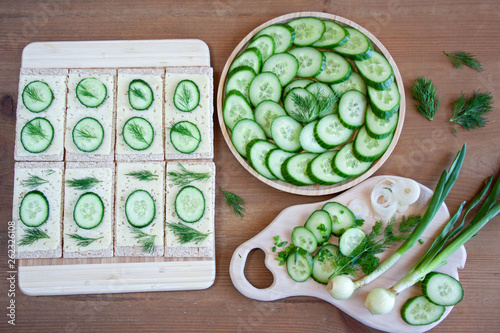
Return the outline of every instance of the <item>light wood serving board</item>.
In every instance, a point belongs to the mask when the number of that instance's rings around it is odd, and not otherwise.
[[[293,206],[285,209],[260,233],[237,248],[232,257],[230,265],[230,273],[233,284],[244,296],[262,301],[271,301],[293,296],[312,296],[327,301],[362,323],[379,330],[390,332],[423,332],[431,329],[437,325],[451,312],[452,307],[447,307],[444,315],[438,322],[424,326],[410,326],[401,319],[400,310],[405,301],[411,297],[422,294],[418,285],[413,286],[400,294],[396,300],[395,308],[388,314],[376,316],[370,314],[364,305],[364,301],[369,291],[376,287],[389,288],[401,278],[427,250],[450,216],[447,208],[444,203],[421,238],[424,245],[418,243],[410,250],[390,269],[370,284],[356,291],[350,299],[342,301],[336,300],[330,295],[325,286],[316,282],[311,278],[303,283],[294,282],[288,275],[285,265],[279,267],[279,262],[275,260],[277,254],[282,248],[273,253],[274,237],[279,234],[281,240],[290,242],[292,229],[297,226],[302,226],[313,211],[320,209],[326,202],[333,201],[341,203],[347,206],[350,201],[356,198],[363,199],[370,206],[370,195],[374,185],[382,179],[389,177],[394,179],[401,178],[394,176],[378,176],[369,179],[332,199],[316,203]],[[254,249],[262,249],[265,253],[265,264],[275,279],[269,288],[258,289],[251,285],[245,277],[244,270],[248,254]],[[458,279],[458,270],[464,267],[466,260],[466,252],[463,246],[448,259],[448,263],[438,270]],[[427,207],[433,192],[421,184],[421,193],[419,199],[403,215],[408,216],[412,214],[423,215]],[[366,231],[370,231],[376,219],[370,207],[371,212],[362,228]],[[394,246],[380,255],[381,262],[396,250],[397,246]],[[402,214],[397,213],[398,222]]]
[[[215,279],[215,255],[211,258],[124,257],[81,259],[19,259],[19,287],[26,295],[56,295],[135,292],[206,289],[211,286]],[[206,43],[196,39],[179,39],[171,40],[101,41],[65,42],[38,42],[27,45],[23,51],[22,60],[22,68],[137,68],[141,67],[156,68],[180,66],[191,67],[210,67],[210,53]]]

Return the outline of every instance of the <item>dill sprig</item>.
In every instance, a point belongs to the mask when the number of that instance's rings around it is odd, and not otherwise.
[[[181,186],[185,186],[189,184],[194,181],[198,181],[208,179],[210,178],[211,174],[210,172],[197,172],[191,171],[186,168],[180,163],[177,164],[181,170],[179,171],[172,171],[168,172],[168,176],[170,181],[176,185]]]
[[[181,94],[178,95],[179,101],[180,103],[184,109],[188,109],[190,108],[189,105],[191,102],[192,96],[191,91],[186,87],[186,83],[182,85],[182,90]]]
[[[179,241],[182,244],[193,242],[196,244],[200,244],[202,242],[208,237],[210,233],[205,234],[195,229],[181,223],[166,223],[168,227],[172,230]]]
[[[490,92],[486,93],[482,93],[478,90],[473,96],[467,97],[462,93],[458,100],[455,103],[453,117],[449,120],[455,123],[455,132],[457,131],[456,124],[461,124],[466,130],[474,129],[486,126],[487,120],[484,115],[492,110],[492,97]]]
[[[36,119],[31,121],[26,124],[27,128],[27,134],[30,136],[39,137],[43,139],[48,140],[47,134],[43,131],[40,121],[40,119]]]
[[[44,101],[40,96],[38,90],[34,87],[29,85],[25,88],[24,92],[25,92],[27,96],[36,101],[40,102],[44,102]]]
[[[404,215],[399,225],[396,229],[396,220],[394,216],[384,228],[382,221],[377,221],[373,226],[371,231],[355,249],[351,253],[349,258],[339,253],[335,255],[336,269],[334,275],[345,274],[355,276],[360,268],[365,274],[369,274],[377,268],[379,263],[379,259],[376,255],[383,252],[395,243],[406,240],[410,235],[412,231],[421,219],[420,216],[411,215],[407,219]]]
[[[241,219],[244,217],[245,207],[245,203],[243,199],[237,195],[231,192],[221,189],[222,193],[223,191],[228,206],[233,208],[234,213]]]
[[[477,71],[481,71],[485,70],[483,65],[479,60],[475,59],[474,55],[468,52],[461,51],[457,51],[452,53],[448,53],[445,51],[443,51],[445,55],[447,55],[454,66],[460,69],[462,69],[464,65],[473,69]]]
[[[99,240],[99,239],[103,238],[102,236],[97,238],[89,238],[81,236],[75,233],[76,234],[67,234],[68,236],[77,241],[77,245],[81,247],[85,247],[89,245],[95,241]]]
[[[21,185],[25,187],[32,188],[34,188],[43,184],[48,183],[48,181],[38,176],[29,174],[29,177],[24,180],[21,181]]]
[[[317,118],[320,112],[317,102],[316,98],[310,95],[306,97],[300,95],[293,92],[290,92],[292,100],[297,108],[289,110],[291,116],[300,122],[304,123],[309,122]]]
[[[322,89],[318,88],[313,92],[312,93],[316,100],[316,106],[318,110],[318,115],[319,115],[328,110],[331,109],[338,100],[339,96],[334,90],[333,95],[326,95]]]
[[[142,170],[138,171],[134,171],[126,174],[128,176],[134,177],[135,178],[141,181],[152,181],[157,180],[158,176],[158,175],[153,174],[151,171],[147,170]]]
[[[21,239],[20,240],[19,245],[21,246],[25,246],[33,244],[36,241],[40,239],[46,239],[50,238],[46,233],[36,226],[35,228],[31,228],[27,229],[25,233]]]
[[[173,127],[169,128],[172,131],[177,133],[181,135],[187,136],[197,141],[199,141],[202,139],[196,137],[187,126],[179,122],[180,123],[176,123]]]
[[[79,84],[78,87],[78,93],[82,95],[83,96],[97,99],[97,95],[96,97],[92,92],[90,92],[84,84]]]
[[[439,108],[440,104],[440,98],[437,97],[437,93],[432,81],[424,77],[419,77],[413,85],[412,90],[412,95],[415,100],[419,103],[419,105],[415,105],[418,111],[422,113],[426,118],[432,121],[435,115]]]
[[[97,184],[101,182],[102,181],[98,179],[94,176],[90,177],[88,177],[76,179],[74,178],[71,180],[66,180],[66,184],[69,186],[74,188],[78,190],[87,190],[93,187]]]
[[[48,169],[46,170],[43,171],[48,175],[51,175],[55,173],[56,172],[52,169]]]
[[[151,143],[147,141],[144,136],[144,128],[133,121],[129,123],[128,128],[129,132],[139,141],[143,142],[148,145]]]
[[[153,254],[155,249],[155,241],[156,235],[151,235],[147,234],[140,230],[131,226],[129,226],[130,231],[134,234],[134,238],[139,240],[139,244],[140,244],[144,253],[148,253]]]
[[[133,87],[130,89],[130,93],[131,93],[138,98],[143,99],[141,100],[147,101],[147,99],[143,92],[140,89]]]
[[[77,134],[77,136],[82,138],[89,139],[94,139],[98,137],[94,135],[87,129],[83,129],[81,130],[79,129],[75,129],[75,131]]]

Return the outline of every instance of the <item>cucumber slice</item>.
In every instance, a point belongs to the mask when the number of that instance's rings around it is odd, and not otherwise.
[[[281,105],[273,101],[263,101],[258,104],[254,112],[255,120],[264,130],[268,138],[272,138],[271,125],[274,119],[280,116],[286,115],[285,111]]]
[[[127,198],[125,205],[125,214],[129,223],[134,227],[139,228],[143,228],[151,224],[153,221],[156,213],[155,202],[150,193],[145,190],[136,190],[130,194]]]
[[[275,102],[279,102],[281,97],[281,86],[280,81],[275,73],[269,72],[262,72],[256,76],[251,82],[249,89],[249,97],[251,104],[255,107],[261,102],[266,100],[270,100]]]
[[[81,80],[78,84],[76,88],[76,96],[80,103],[86,107],[95,108],[99,106],[103,103],[107,96],[107,88],[102,82],[95,78],[86,78]]]
[[[265,163],[265,159],[268,153],[273,149],[278,148],[274,144],[268,141],[259,139],[255,139],[248,144],[247,149],[246,155],[248,160],[250,164],[258,173],[266,178],[273,180],[277,178],[271,173],[271,172]]]
[[[323,243],[329,239],[331,234],[332,228],[332,222],[330,214],[324,210],[315,210],[309,217],[306,222],[304,226],[313,233],[317,241],[317,247]]]
[[[268,35],[260,35],[260,36],[251,41],[247,48],[251,48],[254,47],[258,49],[261,53],[263,62],[267,60],[269,57],[275,53],[275,43],[273,37],[272,37]]]
[[[297,87],[289,91],[283,102],[284,107],[288,115],[300,122],[303,123],[309,122],[314,120],[318,117],[318,113],[316,107],[316,99],[313,94],[304,88]]]
[[[238,91],[249,101],[248,95],[250,84],[253,79],[256,75],[255,71],[251,67],[245,66],[241,66],[234,69],[228,76],[226,87],[226,99],[228,94],[234,91]]]
[[[296,75],[298,71],[299,65],[298,60],[292,55],[288,53],[279,53],[275,54],[266,60],[262,67],[262,72],[271,72],[277,75],[279,79],[281,86],[284,87],[293,80]]]
[[[141,79],[135,79],[130,82],[128,91],[128,95],[129,103],[132,108],[136,110],[145,110],[149,108],[153,102],[154,98],[153,92],[151,88],[147,82]]]
[[[47,83],[40,81],[36,80],[27,84],[24,88],[22,94],[22,100],[23,104],[28,110],[32,112],[37,113],[41,112],[47,109],[51,104],[53,100],[53,93],[51,89]]]
[[[297,247],[288,255],[286,263],[288,275],[296,282],[305,282],[311,276],[313,267],[313,260],[310,254],[305,250],[299,247]]]
[[[323,148],[330,149],[342,144],[349,140],[353,133],[353,130],[346,127],[342,125],[337,114],[332,114],[321,118],[315,126],[314,131],[314,136],[317,141]]]
[[[367,171],[371,166],[373,162],[365,162],[361,161],[354,156],[353,149],[353,142],[349,142],[337,153],[333,160],[333,168],[335,172],[341,176],[346,177],[355,177]]]
[[[300,226],[294,228],[291,235],[291,240],[294,245],[303,249],[309,253],[311,253],[315,251],[317,247],[317,239],[311,231],[305,227]]]
[[[318,117],[322,118],[323,117],[329,114],[332,114],[336,112],[335,106],[339,95],[336,95],[330,87],[326,84],[319,82],[313,82],[306,87],[306,91],[307,90],[312,93],[316,100],[319,114]]]
[[[367,93],[367,89],[366,84],[362,77],[358,73],[353,71],[350,77],[346,80],[342,82],[336,84],[332,84],[331,87],[336,94],[339,96],[343,95],[346,92],[350,90],[355,90],[359,91],[365,95],[366,97]]]
[[[289,116],[279,116],[274,119],[271,125],[271,131],[272,137],[277,146],[285,151],[294,153],[299,151],[302,149],[299,138],[302,127],[301,123]]]
[[[246,158],[246,147],[252,140],[257,139],[266,140],[266,135],[264,131],[260,125],[253,120],[249,119],[242,119],[236,123],[232,131],[232,142],[235,148],[242,157]]]
[[[401,310],[402,319],[407,323],[414,326],[427,325],[431,324],[439,320],[443,315],[445,311],[445,306],[436,305],[428,301],[424,296],[420,295],[409,299],[403,306]]]
[[[187,154],[194,152],[198,147],[201,141],[201,134],[197,126],[191,122],[187,121],[181,121],[173,125],[170,131],[170,140],[174,148],[178,151],[182,153]]]
[[[180,190],[175,199],[175,211],[178,217],[184,222],[189,223],[193,223],[199,221],[203,217],[205,210],[205,199],[202,191],[197,188],[193,186],[186,186]]]
[[[307,168],[306,173],[311,180],[318,184],[323,185],[332,185],[346,180],[346,178],[342,177],[335,173],[332,167],[332,161],[334,157],[338,151],[328,151],[321,154],[312,160],[309,164]]]
[[[247,49],[236,58],[231,65],[228,72],[230,72],[236,68],[242,66],[247,66],[252,68],[256,73],[260,73],[262,65],[262,56],[260,50],[254,47]]]
[[[177,85],[174,93],[173,100],[175,106],[179,111],[186,112],[190,112],[194,110],[199,104],[200,98],[200,94],[198,86],[193,81],[189,80],[182,80]]]
[[[255,35],[254,40],[263,35],[267,35],[273,38],[275,45],[275,53],[280,53],[285,51],[292,46],[293,41],[295,37],[295,33],[294,29],[289,26],[285,24],[276,24],[267,27],[261,30]]]
[[[54,133],[54,129],[50,121],[44,118],[38,117],[27,122],[23,127],[20,134],[20,140],[25,150],[31,153],[40,153],[44,151],[49,147],[53,140]]]
[[[325,65],[324,69],[317,75],[315,77],[318,81],[326,83],[333,84],[345,81],[351,76],[352,72],[352,68],[350,63],[346,59],[339,55],[335,53],[331,52],[323,52],[326,58]]]
[[[313,47],[297,47],[287,51],[291,54],[298,60],[299,65],[297,75],[298,77],[307,78],[312,77],[320,73],[324,69],[326,58],[322,52]]]
[[[339,237],[348,229],[353,227],[355,223],[355,218],[353,213],[345,206],[339,203],[335,202],[328,202],[321,208],[326,211],[331,215],[332,221],[332,234]]]
[[[362,33],[358,30],[354,28],[348,27],[343,27],[348,31],[349,35],[349,40],[344,44],[340,46],[332,48],[334,51],[347,58],[355,60],[363,60],[371,58],[373,55],[373,47],[369,39]]]
[[[49,204],[47,199],[43,193],[39,191],[36,190],[26,193],[21,202],[19,209],[19,213],[20,219],[22,223],[29,227],[37,227],[41,225],[47,221],[49,214]]]
[[[370,105],[368,105],[366,112],[366,117],[365,124],[368,135],[373,138],[380,139],[384,138],[392,134],[396,128],[398,123],[399,115],[396,111],[391,117],[386,119],[380,118],[374,114]]]
[[[308,152],[313,153],[322,153],[326,151],[326,149],[319,145],[319,144],[315,138],[314,133],[314,129],[316,124],[319,120],[315,120],[305,125],[302,129],[299,136],[299,141],[302,148]]]
[[[104,214],[104,205],[102,200],[98,194],[91,192],[87,192],[80,196],[78,200],[75,205],[73,212],[73,217],[75,222],[80,228],[85,229],[91,229],[95,228],[102,222]]]
[[[154,137],[154,130],[152,126],[149,121],[143,118],[139,117],[133,117],[126,121],[123,127],[122,134],[124,140],[127,145],[134,150],[144,150],[150,147],[153,141]]]
[[[336,266],[335,257],[337,256],[339,251],[338,246],[332,244],[328,244],[320,248],[320,249],[316,254],[313,259],[313,265],[312,278],[317,282],[322,284],[326,284],[329,282],[329,278],[334,272],[335,274]]]
[[[274,149],[270,151],[267,156],[266,154],[265,163],[266,165],[273,175],[278,179],[282,181],[285,181],[284,177],[282,176],[281,169],[282,164],[290,157],[296,155],[293,153],[287,152],[281,149]]]
[[[308,46],[313,44],[321,39],[326,29],[325,24],[322,20],[312,17],[306,17],[302,18],[298,18],[286,23],[293,28],[295,32],[295,38],[293,44],[297,46]]]
[[[349,34],[345,28],[335,22],[331,21],[323,20],[325,27],[325,31],[321,39],[314,43],[312,46],[320,48],[332,48],[340,46],[345,44],[349,39]]]
[[[72,134],[73,141],[75,145],[80,151],[87,152],[92,152],[98,149],[103,142],[104,134],[104,130],[102,126],[99,121],[91,117],[87,117],[82,119],[77,122],[73,129]]]
[[[356,227],[347,229],[340,237],[339,242],[339,249],[341,253],[345,256],[350,257],[355,248],[360,245],[365,237],[364,231]]]
[[[372,138],[368,134],[365,125],[359,131],[356,137],[354,144],[353,152],[355,157],[359,160],[365,162],[370,162],[374,161],[384,154],[387,149],[392,141],[393,136],[393,132],[388,136],[381,139]]]
[[[442,306],[452,306],[458,304],[463,299],[464,291],[460,282],[451,276],[446,274],[435,272],[430,272],[421,283],[421,288],[424,295],[431,303]]]
[[[315,183],[307,176],[306,172],[308,164],[317,156],[317,154],[309,153],[301,153],[293,156],[289,158],[282,164],[281,169],[281,173],[285,180],[291,184],[299,186],[308,185],[312,185]]]
[[[232,90],[234,91],[229,92],[225,100],[223,110],[223,117],[225,124],[229,129],[229,130],[233,131],[233,128],[237,122],[243,119],[249,119],[254,120],[254,114],[250,105],[244,95],[238,91]]]
[[[367,85],[372,87],[377,90],[386,90],[392,85],[394,81],[394,77],[393,70],[387,59],[380,53],[376,51],[373,52],[373,57],[362,61],[356,60],[354,61],[359,73],[364,79]]]
[[[360,127],[364,124],[367,104],[367,100],[364,94],[358,91],[354,90],[350,90],[342,95],[339,104],[339,119],[342,125],[350,129],[356,129]]]
[[[287,97],[286,96],[291,89],[299,87],[301,88],[305,88],[310,84],[314,82],[316,82],[310,79],[298,79],[291,82],[283,88],[282,98],[283,100]]]
[[[375,89],[371,87],[368,87],[368,94],[370,98],[370,101],[373,108],[373,112],[379,117],[384,119],[391,118],[392,114],[398,111],[400,102],[400,95],[399,90],[395,82],[393,82],[390,87],[385,90],[381,91]]]

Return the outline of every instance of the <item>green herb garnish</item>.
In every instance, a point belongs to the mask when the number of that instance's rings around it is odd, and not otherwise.
[[[205,234],[195,229],[181,223],[166,223],[168,227],[172,230],[181,244],[192,242],[198,244],[204,241],[208,237],[210,233]]]
[[[141,100],[147,101],[147,99],[143,92],[140,89],[133,87],[130,89],[130,93],[131,93],[138,98],[143,99]]]
[[[454,52],[452,53],[448,53],[445,51],[443,51],[445,55],[447,55],[451,61],[452,64],[456,67],[460,69],[462,69],[464,65],[469,67],[477,71],[481,71],[485,69],[483,65],[479,60],[475,59],[473,54],[467,52],[461,51]]]
[[[131,121],[128,126],[128,130],[137,140],[142,142],[149,146],[150,142],[147,141],[144,136],[144,131],[143,127],[135,123],[135,121]]]
[[[25,187],[32,188],[34,188],[43,184],[48,183],[48,181],[38,176],[30,174],[28,178],[24,180],[21,181],[21,185]]]
[[[90,177],[88,177],[76,179],[74,178],[71,180],[66,180],[66,184],[69,186],[74,188],[78,190],[87,190],[93,187],[97,184],[101,182],[102,181],[98,179],[94,176]]]
[[[478,90],[473,96],[467,97],[462,93],[458,100],[455,103],[453,116],[449,121],[462,125],[466,130],[474,129],[486,126],[487,121],[484,115],[492,110],[492,97],[490,92],[486,93],[482,93]],[[455,133],[457,130],[455,124]]]
[[[129,226],[129,228],[134,235],[134,238],[139,240],[139,244],[140,244],[144,253],[148,253],[153,254],[155,249],[155,241],[156,235],[151,235],[147,234],[140,230],[131,226]]]
[[[67,234],[68,236],[77,241],[77,245],[81,247],[85,247],[96,241],[100,239],[104,237],[93,238],[89,238],[81,236],[75,233],[76,234]]]
[[[223,191],[228,206],[233,208],[234,213],[241,219],[244,217],[245,207],[244,208],[245,203],[243,199],[237,195],[231,192],[221,189],[222,193]]]
[[[55,173],[56,172],[52,169],[48,169],[46,170],[43,171],[48,175],[51,175]]]
[[[334,105],[338,100],[340,96],[339,96],[334,90],[333,95],[327,96],[322,89],[318,88],[317,87],[316,91],[312,92],[316,100],[316,106],[318,110],[318,115],[332,108],[333,108]]]
[[[192,96],[191,91],[186,87],[186,83],[182,85],[182,90],[181,94],[178,95],[179,101],[179,102],[185,110],[189,109],[189,105],[191,102]]]
[[[274,237],[275,242],[274,245],[278,247],[286,246],[285,245],[289,242],[285,241],[281,241],[280,239],[280,236],[278,235]]]
[[[157,180],[158,176],[158,175],[153,174],[151,171],[147,170],[139,170],[141,171],[136,171],[128,173],[125,175],[133,177],[141,181],[152,181]]]
[[[20,246],[25,246],[33,244],[36,241],[40,239],[49,239],[50,237],[43,231],[40,228],[36,227],[37,228],[32,228],[26,229],[26,231],[19,243]]]
[[[293,92],[290,92],[292,100],[297,107],[297,108],[289,110],[292,117],[302,123],[307,123],[317,118],[319,114],[319,109],[317,104],[317,100],[312,96],[309,95],[306,97],[301,96]]]
[[[210,178],[211,174],[210,172],[196,172],[190,171],[184,167],[181,163],[177,163],[181,170],[179,171],[172,171],[168,172],[168,176],[170,181],[176,185],[181,186],[185,186],[189,184],[194,181],[198,181],[208,179]]]
[[[420,104],[415,105],[418,111],[422,113],[426,118],[432,121],[435,115],[439,108],[440,104],[440,98],[437,97],[437,93],[435,88],[433,85],[432,80],[428,80],[424,77],[419,77],[413,85],[412,90],[412,97]]]
[[[83,96],[97,99],[97,98],[93,93],[89,91],[85,85],[81,84],[79,84],[78,87],[78,93],[82,95]]]
[[[77,134],[77,136],[86,139],[94,139],[98,137],[96,136],[89,131],[88,129],[84,129],[80,130],[81,129],[75,129],[75,131]]]
[[[35,88],[29,85],[25,88],[25,90],[24,91],[28,97],[36,101],[41,102],[43,103],[44,101],[40,96],[38,90]]]
[[[48,140],[47,134],[43,131],[40,121],[40,119],[36,119],[36,121],[34,120],[31,121],[26,124],[27,128],[27,134],[30,136],[39,137],[43,139]]]
[[[274,259],[278,261],[280,262],[279,264],[280,266],[284,265],[291,251],[295,249],[295,245],[291,244],[285,248],[284,251],[280,251],[278,254],[277,258]]]
[[[178,123],[173,126],[174,127],[168,128],[172,131],[177,133],[181,135],[187,136],[197,141],[199,141],[202,139],[196,137],[186,125],[179,123]]]

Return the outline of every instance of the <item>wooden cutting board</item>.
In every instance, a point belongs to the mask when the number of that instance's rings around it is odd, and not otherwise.
[[[215,255],[211,258],[122,257],[83,259],[19,259],[19,287],[26,295],[56,295],[159,291],[204,289],[210,287],[215,279]],[[122,68],[182,66],[189,67],[210,67],[210,53],[206,43],[196,39],[181,39],[176,40],[98,41],[70,42],[39,42],[26,45],[22,55],[22,68]]]
[[[430,325],[420,326],[410,326],[401,319],[400,310],[405,301],[411,297],[422,294],[419,286],[415,285],[400,294],[396,300],[395,308],[389,314],[376,316],[370,314],[364,305],[364,301],[369,291],[377,287],[388,288],[395,284],[414,264],[427,250],[450,216],[446,204],[442,205],[435,217],[422,236],[423,245],[418,243],[410,250],[390,269],[370,284],[356,291],[350,299],[341,301],[334,299],[328,292],[325,285],[319,284],[311,278],[303,283],[294,282],[288,275],[285,265],[279,267],[279,262],[275,260],[277,254],[282,248],[273,253],[274,237],[279,234],[281,240],[290,242],[293,228],[297,226],[302,226],[313,211],[320,209],[327,202],[333,201],[341,203],[347,206],[351,200],[357,198],[362,199],[370,205],[370,194],[375,184],[382,179],[389,177],[395,179],[401,178],[396,176],[378,176],[369,179],[332,199],[316,203],[293,206],[285,209],[260,233],[237,248],[232,257],[230,265],[230,273],[233,284],[244,296],[262,301],[271,301],[293,296],[312,296],[327,301],[362,323],[379,330],[391,332],[423,332],[431,329],[437,325],[450,313],[453,307],[447,307],[444,315],[439,321]],[[265,252],[265,265],[272,273],[274,280],[270,287],[263,289],[258,289],[251,285],[245,277],[244,272],[247,257],[250,251],[258,248]],[[458,270],[464,267],[466,259],[466,252],[463,246],[448,259],[448,263],[437,271],[449,274],[458,279]],[[423,215],[433,193],[430,189],[420,184],[421,192],[419,199],[403,215],[408,216],[412,214]],[[370,231],[376,219],[372,210],[371,215],[365,219],[365,223],[362,228],[366,231]],[[381,262],[396,250],[396,245],[380,255]],[[397,213],[398,222],[402,214]]]

